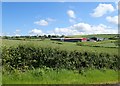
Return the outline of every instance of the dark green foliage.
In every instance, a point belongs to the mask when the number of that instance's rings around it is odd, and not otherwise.
[[[77,42],[76,44],[79,46],[84,46],[84,43],[82,42]]]
[[[60,50],[56,48],[45,48],[32,46],[24,45],[20,45],[16,47],[12,47],[6,48],[4,47],[2,50],[2,58],[3,62],[2,63],[4,68],[8,69],[9,70],[13,70],[15,69],[22,70],[22,71],[27,69],[40,68],[47,67],[55,69],[65,69],[76,70],[83,71],[83,69],[90,68],[102,69],[106,68],[111,69],[118,69],[118,55],[110,55],[106,53],[99,53],[99,54],[95,52],[90,51],[92,52],[82,51],[83,52],[78,51],[74,51],[68,52],[64,50]]]

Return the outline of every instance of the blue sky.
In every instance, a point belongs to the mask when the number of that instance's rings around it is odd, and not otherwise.
[[[2,5],[2,34],[5,35],[11,35],[9,36],[17,35],[15,36],[24,35],[46,35],[50,34],[57,35],[75,35],[92,34],[96,34],[117,33],[118,18],[117,3],[113,2],[69,2],[3,2]]]

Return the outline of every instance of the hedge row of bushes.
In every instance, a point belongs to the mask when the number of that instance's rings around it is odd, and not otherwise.
[[[93,42],[84,43],[84,42],[78,42],[76,43],[77,46],[89,46],[90,47],[118,48],[119,45],[118,44],[117,40],[116,42],[113,42],[111,41],[110,43],[115,43],[116,46],[107,47],[107,46],[101,46],[99,44],[104,44],[105,42],[102,43],[102,42],[100,43],[100,42],[93,43]],[[109,42],[108,43],[109,43]]]
[[[110,55],[106,53],[99,53],[99,54],[95,52],[87,52],[73,51],[69,52],[62,50],[51,48],[47,48],[37,47],[25,45],[20,45],[16,47],[13,47],[5,48],[5,46],[2,50],[2,58],[3,62],[2,63],[3,67],[9,70],[16,69],[21,70],[25,69],[38,68],[46,66],[47,67],[57,69],[63,68],[73,70],[80,70],[84,68],[94,68],[99,69],[103,68],[116,69],[114,70],[118,69],[118,64],[119,66],[118,59],[119,61],[118,55]]]

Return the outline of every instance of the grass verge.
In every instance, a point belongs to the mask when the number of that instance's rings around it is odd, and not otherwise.
[[[113,70],[110,70],[108,69],[104,71],[102,70],[95,70],[97,69],[85,71],[83,74],[80,74],[76,71],[72,71],[63,69],[56,71],[58,70],[48,69],[49,70],[43,69],[34,69],[36,70],[31,70],[24,72],[15,71],[15,72],[10,74],[6,72],[2,74],[4,75],[2,77],[3,81],[2,80],[3,84],[98,84],[105,83],[103,84],[110,83],[118,83],[118,72]]]

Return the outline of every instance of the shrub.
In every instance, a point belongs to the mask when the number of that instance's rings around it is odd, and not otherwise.
[[[5,46],[2,50],[2,57],[3,61],[2,63],[3,67],[4,67],[9,70],[15,70],[13,69],[23,70],[21,71],[28,69],[41,68],[46,67],[56,69],[65,69],[76,70],[80,70],[88,68],[92,68],[101,69],[105,68],[114,69],[116,70],[118,67],[118,55],[110,55],[106,53],[100,53],[84,51],[83,52],[77,51],[73,51],[69,52],[65,50],[61,50],[53,48],[47,48],[37,47],[25,45],[20,45],[16,47],[5,48]]]
[[[79,46],[84,46],[84,43],[82,42],[77,42],[76,44]]]

